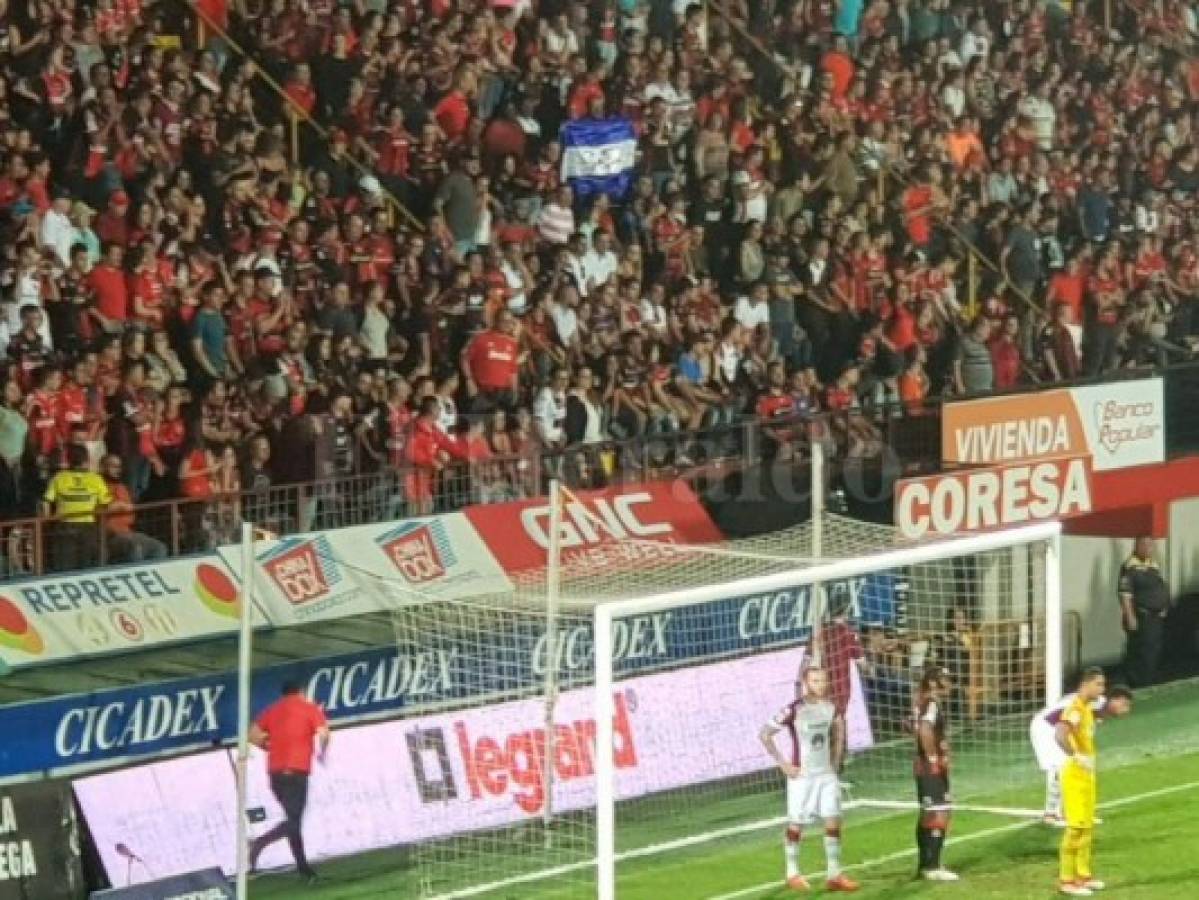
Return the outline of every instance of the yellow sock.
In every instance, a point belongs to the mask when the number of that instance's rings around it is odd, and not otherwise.
[[[1078,880],[1087,880],[1092,877],[1092,873],[1093,829],[1089,828],[1080,830],[1077,847],[1075,867]]]
[[[1078,876],[1078,867],[1077,862],[1080,837],[1080,829],[1067,828],[1062,836],[1059,855],[1059,877],[1062,882],[1073,882]]]

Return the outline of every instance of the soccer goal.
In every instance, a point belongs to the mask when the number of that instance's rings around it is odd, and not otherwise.
[[[1040,780],[1027,743],[1028,718],[1061,691],[1058,527],[1050,524],[915,545],[901,541],[894,529],[819,511],[807,525],[755,538],[700,545],[614,537],[610,521],[586,521],[594,504],[555,490],[548,509],[546,562],[500,594],[432,594],[410,581],[333,553],[328,565],[369,581],[382,600],[376,613],[337,627],[395,644],[395,659],[358,678],[358,693],[405,691],[403,716],[380,730],[347,729],[336,734],[334,762],[314,778],[306,831],[318,855],[403,844],[408,896],[427,898],[637,896],[638,868],[730,840],[765,841],[777,835],[784,811],[784,780],[758,739],[763,725],[794,698],[797,674],[813,658],[830,671],[848,734],[849,756],[841,778],[850,810],[845,856],[853,861],[853,819],[915,807],[911,773],[914,741],[908,730],[915,684],[928,665],[947,668],[955,685],[949,704],[953,750],[952,785],[957,802],[999,814],[1028,815]],[[562,535],[589,530],[606,538],[579,554],[562,547]],[[354,693],[344,684],[332,696]]]
[[[598,602],[594,609],[596,747],[614,746],[612,755],[596,751],[597,895],[603,900],[618,896],[619,874],[645,856],[672,853],[782,825],[784,781],[764,751],[758,733],[773,714],[794,699],[798,673],[815,656],[830,673],[837,705],[847,724],[849,758],[842,777],[849,805],[871,815],[916,806],[911,771],[914,750],[909,728],[915,685],[927,665],[947,668],[955,686],[949,702],[953,736],[953,790],[959,804],[999,814],[1034,816],[1022,792],[1037,781],[1027,742],[1028,716],[1061,691],[1059,528],[1054,523],[905,547],[890,530],[825,514],[817,523],[760,541],[725,547],[683,547],[667,567],[684,586],[664,592],[637,591],[634,585],[647,579],[643,569],[628,575],[627,597]],[[627,634],[670,633],[677,644],[662,649],[668,662],[652,671],[630,664]],[[822,545],[822,559],[799,557],[814,541]]]

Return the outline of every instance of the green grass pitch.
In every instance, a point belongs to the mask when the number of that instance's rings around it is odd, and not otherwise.
[[[1199,682],[1185,682],[1161,688],[1141,698],[1131,718],[1105,724],[1100,733],[1100,800],[1104,821],[1096,833],[1096,873],[1109,883],[1103,896],[1125,900],[1190,900],[1199,894]],[[914,813],[857,811],[847,817],[843,839],[843,860],[862,885],[861,898],[1048,898],[1054,896],[1059,831],[1032,821],[983,813],[958,813],[944,855],[945,863],[963,876],[959,884],[932,885],[913,880]],[[620,863],[618,870],[618,895],[621,900],[771,900],[798,895],[782,886],[781,827],[770,827]],[[409,853],[396,849],[321,864],[322,883],[303,889],[290,874],[265,876],[251,883],[251,897],[258,898],[419,898],[423,892],[420,878]],[[781,811],[781,793],[777,803],[747,797],[712,798],[711,802],[694,802],[688,823],[641,813],[620,837],[620,847],[650,844],[770,817]],[[489,900],[563,900],[594,895],[586,870],[565,877],[510,886],[481,895]],[[974,797],[974,801],[1035,808],[1041,801],[1042,780],[1029,755],[1013,764],[1028,772],[1024,782],[998,795]],[[813,895],[826,893],[817,875],[824,866],[818,829],[803,846],[801,865],[814,883]],[[502,859],[483,860],[479,882],[504,876]],[[955,777],[968,777],[969,754],[955,766]]]

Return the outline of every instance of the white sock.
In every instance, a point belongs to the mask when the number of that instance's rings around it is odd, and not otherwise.
[[[1053,768],[1047,774],[1046,806],[1045,810],[1046,814],[1060,818],[1062,814],[1062,795],[1059,769]]]
[[[826,833],[824,837],[824,845],[826,857],[826,877],[833,880],[842,874],[841,863],[841,841],[839,836],[830,835]]]
[[[784,850],[785,852],[786,876],[788,879],[800,875],[799,864],[799,840],[791,840],[789,836],[785,840]]]

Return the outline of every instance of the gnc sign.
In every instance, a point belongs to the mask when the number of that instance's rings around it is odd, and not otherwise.
[[[560,535],[564,559],[575,566],[592,564],[606,570],[628,569],[670,553],[670,545],[715,542],[723,538],[692,490],[683,483],[655,482],[569,495],[564,504]],[[511,574],[544,567],[550,539],[550,509],[544,499],[532,501],[470,507],[464,513],[505,571]]]
[[[987,530],[1038,521],[1059,519],[1089,513],[1093,507],[1089,456],[1071,456],[995,467],[974,469],[897,482],[895,498],[895,523],[906,539],[918,539],[930,534],[937,536]]]

